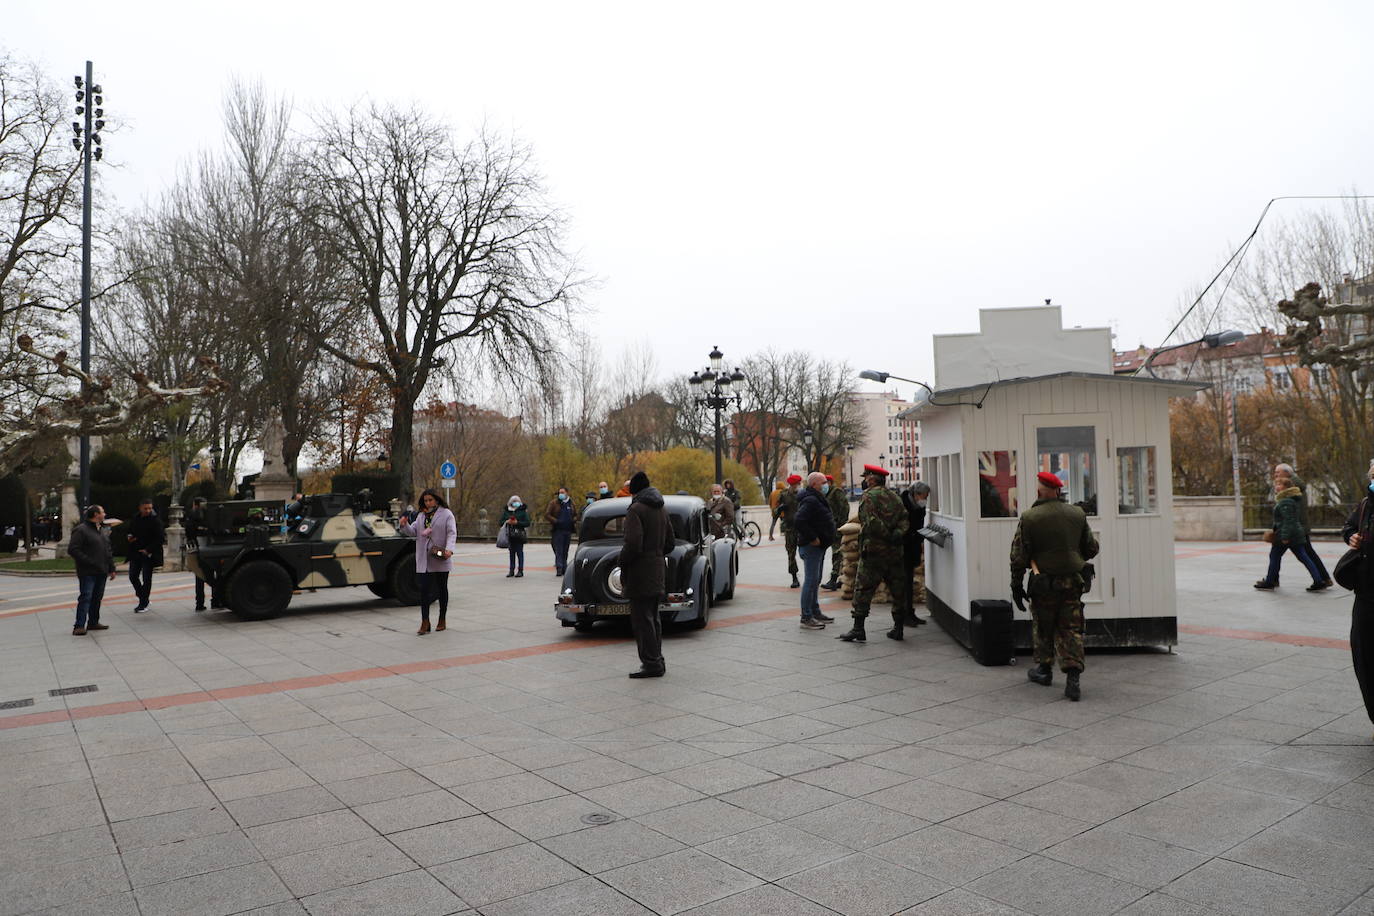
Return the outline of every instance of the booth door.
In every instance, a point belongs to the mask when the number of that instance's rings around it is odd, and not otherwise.
[[[1029,491],[1024,497],[1027,507],[1034,502],[1037,473],[1045,471],[1056,474],[1065,485],[1066,500],[1083,509],[1102,549],[1093,561],[1097,574],[1090,591],[1082,596],[1088,613],[1095,615],[1091,605],[1101,605],[1110,597],[1103,589],[1110,589],[1113,556],[1111,544],[1115,520],[1115,485],[1109,452],[1111,438],[1110,415],[1105,413],[1026,415],[1024,422],[1028,453],[1035,457],[1031,472],[1023,475]]]

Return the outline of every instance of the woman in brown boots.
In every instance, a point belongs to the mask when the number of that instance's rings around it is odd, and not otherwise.
[[[437,491],[431,488],[423,491],[420,498],[420,511],[414,520],[402,522],[401,531],[416,538],[416,574],[420,590],[421,622],[417,635],[425,635],[431,628],[429,613],[430,605],[437,595],[439,610],[435,631],[445,630],[448,599],[448,580],[452,565],[451,559],[456,542],[456,526],[454,517]]]

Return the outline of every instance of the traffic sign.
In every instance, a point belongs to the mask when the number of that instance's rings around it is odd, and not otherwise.
[[[456,477],[457,471],[456,465],[450,461],[445,461],[440,467],[440,474],[443,479],[450,480]]]
[[[447,489],[455,487],[456,483],[455,479],[449,478],[445,478],[441,480],[441,487]]]

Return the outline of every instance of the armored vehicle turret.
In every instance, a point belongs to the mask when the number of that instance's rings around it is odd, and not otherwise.
[[[243,618],[258,619],[280,614],[299,591],[363,585],[380,598],[393,598],[405,606],[419,603],[419,588],[415,577],[414,540],[400,533],[390,521],[370,510],[367,492],[355,496],[336,494],[311,496],[287,508],[281,501],[228,501],[208,504],[204,526],[195,532],[187,552],[186,567],[203,580],[215,580],[229,607]]]

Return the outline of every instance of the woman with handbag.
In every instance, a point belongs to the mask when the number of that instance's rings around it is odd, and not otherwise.
[[[509,500],[503,517],[503,525],[507,538],[510,557],[508,577],[523,577],[524,547],[530,522],[529,514],[519,495],[512,495]]]
[[[429,633],[431,628],[429,610],[431,602],[437,597],[439,609],[435,631],[445,631],[448,600],[448,580],[452,567],[451,559],[456,542],[456,526],[454,516],[436,490],[427,488],[421,495],[419,511],[413,520],[402,520],[400,527],[401,532],[416,537],[416,574],[420,590],[421,622],[417,635]]]
[[[1352,588],[1355,594],[1352,610],[1350,645],[1353,666],[1367,714],[1374,723],[1374,570],[1367,554],[1373,542],[1371,530],[1374,526],[1374,461],[1371,461],[1368,474],[1370,491],[1347,520],[1342,530],[1342,537],[1352,550],[1335,566],[1334,577],[1343,587]]]

